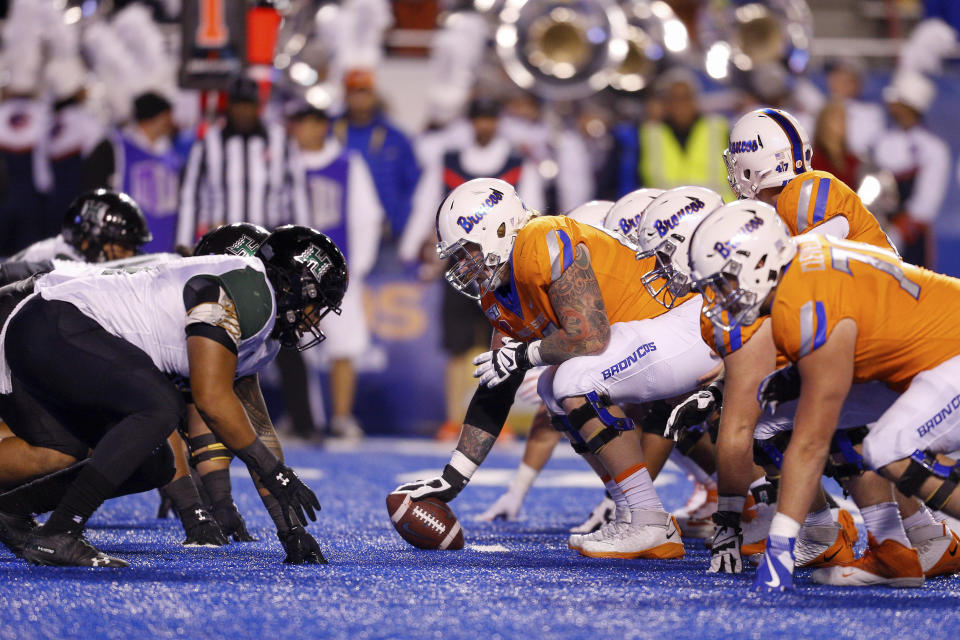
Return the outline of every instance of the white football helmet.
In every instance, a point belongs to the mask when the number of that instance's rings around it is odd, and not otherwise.
[[[620,233],[636,243],[636,227],[642,213],[650,203],[665,191],[661,189],[647,188],[641,188],[627,194],[615,202],[608,212],[603,224],[606,229]]]
[[[717,326],[728,331],[739,325],[749,325],[757,320],[762,305],[773,288],[778,284],[783,267],[787,265],[796,253],[796,244],[773,207],[756,200],[741,200],[723,206],[706,216],[694,231],[689,248],[689,264],[694,288],[702,293],[704,299],[702,313]]]
[[[754,198],[761,189],[786,185],[792,178],[811,169],[812,147],[807,132],[792,115],[782,110],[767,108],[753,111],[741,117],[731,131],[729,145],[723,154],[728,173],[728,180],[734,192],[741,198]]]
[[[711,189],[695,186],[683,186],[666,191],[650,203],[642,213],[636,226],[636,239],[639,249],[636,255],[637,260],[656,256],[655,266],[642,277],[641,282],[650,294],[668,309],[673,308],[677,300],[690,293],[690,277],[688,263],[689,241],[694,230],[702,219],[709,213],[723,205],[722,197]]]
[[[453,259],[454,263],[445,275],[446,280],[458,291],[473,299],[478,299],[485,293],[498,287],[503,269],[508,263],[518,231],[531,216],[512,186],[505,181],[491,178],[476,178],[457,187],[442,201],[437,214],[436,229],[438,241],[437,250],[441,259]]]
[[[567,213],[566,216],[576,221],[600,228],[604,227],[604,221],[609,210],[615,204],[611,201],[605,200],[592,200],[576,207]]]

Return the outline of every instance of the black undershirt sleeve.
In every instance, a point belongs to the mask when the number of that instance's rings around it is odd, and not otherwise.
[[[476,390],[467,410],[464,423],[474,426],[495,436],[499,436],[514,401],[516,393],[523,380],[525,372],[515,371],[507,380],[492,389],[479,384]]]

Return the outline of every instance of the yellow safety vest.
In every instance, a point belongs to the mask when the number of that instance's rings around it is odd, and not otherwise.
[[[681,146],[670,127],[660,122],[644,123],[640,129],[640,146],[639,179],[642,186],[665,189],[688,185],[704,186],[718,192],[727,203],[735,198],[727,181],[727,174],[722,155],[727,146],[729,134],[727,120],[721,116],[702,115],[695,122],[687,139],[685,147]]]

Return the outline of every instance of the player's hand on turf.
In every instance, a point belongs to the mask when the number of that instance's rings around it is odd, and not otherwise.
[[[315,494],[299,478],[289,467],[278,461],[273,470],[260,476],[261,483],[280,504],[284,508],[283,512],[288,525],[292,527],[297,523],[291,522],[289,514],[291,509],[303,524],[307,522],[305,515],[312,521],[316,521],[316,512],[322,509]]]
[[[716,526],[711,541],[711,558],[708,573],[723,573],[738,574],[743,572],[743,565],[741,553],[742,539],[742,531],[735,521],[726,522],[721,518],[715,517]]]
[[[478,366],[473,375],[478,378],[481,385],[492,388],[507,380],[514,371],[525,371],[533,367],[527,356],[528,343],[516,341],[510,338],[504,338],[501,348],[486,352],[478,356],[473,360],[473,364]]]
[[[797,399],[800,394],[800,388],[801,382],[799,372],[795,366],[789,365],[770,373],[761,381],[758,391],[758,401],[764,409],[774,413],[779,404]]]
[[[518,516],[523,499],[509,492],[505,492],[486,510],[480,514],[474,516],[473,520],[477,522],[487,522],[499,520],[514,521],[518,519]]]
[[[759,566],[751,590],[760,593],[775,593],[793,589],[792,574],[794,563],[793,549],[795,544],[795,538],[786,538],[779,536],[768,536],[763,560]]]
[[[278,532],[278,536],[287,554],[283,562],[287,564],[328,564],[324,557],[316,540],[305,530],[303,526],[297,525],[285,532]]]
[[[696,392],[674,407],[666,423],[663,436],[677,440],[686,429],[700,424],[707,420],[720,406],[722,401],[722,387],[716,383],[712,383],[707,387]]]
[[[436,498],[444,502],[448,502],[454,499],[467,484],[469,480],[448,463],[440,476],[432,479],[418,480],[401,485],[395,489],[393,493],[408,493],[413,501],[431,497]]]

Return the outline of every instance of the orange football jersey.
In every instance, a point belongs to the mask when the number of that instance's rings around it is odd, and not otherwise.
[[[863,204],[860,198],[850,187],[828,172],[813,170],[801,174],[791,180],[778,196],[776,210],[794,236],[809,232],[816,232],[816,227],[835,216],[845,216],[849,225],[849,232],[846,239],[870,244],[889,250],[895,250],[874,216]]]
[[[647,319],[659,316],[668,310],[649,294],[641,283],[641,277],[653,268],[655,258],[635,260],[636,248],[622,237],[563,216],[543,216],[532,219],[519,231],[508,266],[512,276],[509,284],[482,296],[481,306],[492,325],[513,338],[524,341],[544,337],[560,326],[559,320],[551,305],[548,294],[549,288],[573,262],[575,247],[582,243],[588,248],[592,268],[599,284],[609,323]]]
[[[851,317],[857,324],[854,382],[884,381],[895,391],[905,391],[915,375],[936,366],[960,353],[960,280],[902,262],[895,254],[866,244],[830,239],[823,236],[813,235],[798,239],[799,250],[782,277],[771,312],[774,340],[779,351],[795,362],[823,345],[838,322]]]

